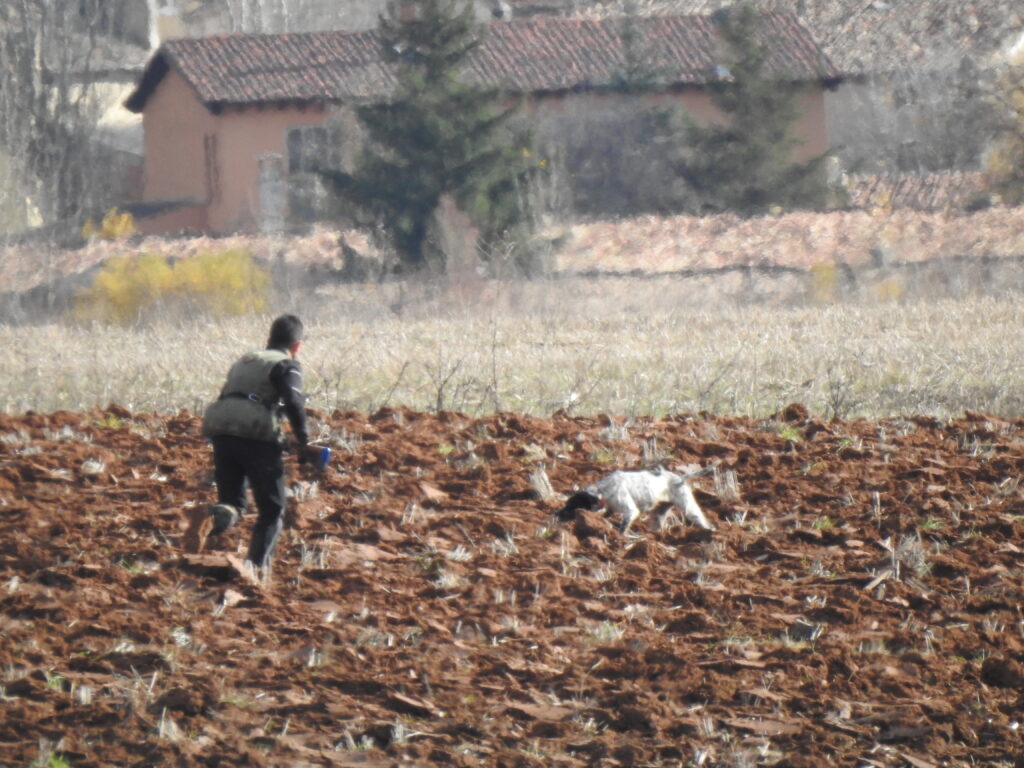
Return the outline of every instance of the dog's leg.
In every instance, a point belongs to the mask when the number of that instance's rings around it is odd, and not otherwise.
[[[613,494],[606,498],[606,503],[609,509],[613,514],[621,515],[622,521],[620,525],[620,529],[622,533],[627,533],[632,524],[640,515],[640,511],[632,497],[625,488],[620,488]]]
[[[656,531],[664,530],[669,526],[670,520],[677,524],[682,523],[674,512],[674,506],[669,502],[661,502],[652,507],[648,514],[650,522],[649,525],[651,530]]]
[[[682,509],[686,520],[695,525],[706,530],[715,530],[714,526],[708,521],[696,500],[688,483],[683,482],[673,488],[673,503]]]

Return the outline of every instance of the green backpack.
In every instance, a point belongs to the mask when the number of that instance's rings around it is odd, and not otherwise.
[[[281,418],[278,407],[278,395],[270,379],[270,373],[274,366],[288,358],[287,353],[279,350],[263,350],[246,354],[233,365],[218,399],[206,409],[203,421],[203,435],[208,438],[220,435],[226,435],[279,443],[282,439]]]

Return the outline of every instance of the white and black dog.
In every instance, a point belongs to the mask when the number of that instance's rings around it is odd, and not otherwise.
[[[714,530],[714,526],[708,521],[695,498],[687,479],[713,471],[708,468],[684,476],[659,468],[655,470],[615,471],[569,497],[564,506],[556,514],[561,521],[573,520],[578,509],[594,510],[606,506],[608,513],[620,516],[622,520],[620,530],[625,534],[642,512],[651,512],[655,528],[660,528],[661,516],[656,513],[665,504],[680,508],[686,521],[706,530]]]

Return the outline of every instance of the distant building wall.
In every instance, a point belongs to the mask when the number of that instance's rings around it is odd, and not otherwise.
[[[704,89],[691,87],[678,89],[665,93],[632,95],[614,91],[544,94],[536,95],[527,107],[527,111],[539,132],[555,134],[564,131],[568,123],[575,121],[582,123],[620,112],[625,108],[631,111],[680,106],[698,122],[706,123],[723,119],[721,113],[713,103],[710,93]],[[795,159],[802,160],[821,154],[828,148],[828,137],[824,89],[820,86],[809,86],[796,96],[796,106],[799,116],[793,127],[793,135],[801,143],[795,152]]]
[[[287,137],[291,129],[304,126],[319,126],[327,120],[329,113],[323,108],[292,108],[228,109],[218,120],[219,125],[217,154],[220,173],[219,190],[210,207],[209,226],[215,232],[239,231],[255,228],[260,218],[260,199],[261,195],[259,157],[266,155],[288,156]]]
[[[167,208],[158,213],[141,214],[135,213],[135,223],[138,230],[145,234],[174,234],[182,232],[204,232],[208,231],[206,224],[206,206],[197,204],[183,204],[179,206]]]
[[[205,165],[204,136],[217,133],[217,119],[197,101],[192,90],[176,72],[170,71],[147,104],[143,117],[145,142],[143,182],[145,200],[179,200],[208,201],[209,195]]]
[[[214,115],[197,100],[193,91],[177,73],[168,73],[147,104],[144,115],[145,157],[143,176],[143,201],[149,203],[181,203],[184,208],[139,222],[141,230],[153,232],[171,227],[198,229],[219,233],[253,230],[259,221],[261,196],[259,158],[265,155],[287,155],[286,139],[290,129],[301,126],[320,125],[329,115],[323,108],[228,108]]]

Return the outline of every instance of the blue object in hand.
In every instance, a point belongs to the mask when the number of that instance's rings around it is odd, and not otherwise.
[[[310,463],[318,472],[322,472],[329,463],[332,453],[330,448],[325,446],[316,446],[310,445],[303,448],[303,456],[304,460]]]

